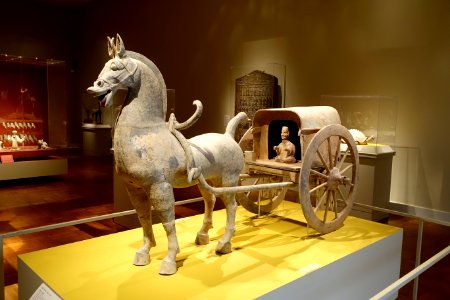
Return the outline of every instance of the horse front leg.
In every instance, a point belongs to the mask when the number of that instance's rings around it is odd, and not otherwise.
[[[132,264],[139,266],[148,265],[151,261],[149,253],[150,252],[150,248],[156,246],[156,242],[154,236],[152,228],[152,220],[151,205],[146,192],[140,187],[138,187],[130,183],[126,184],[128,194],[131,202],[137,213],[139,221],[142,227],[143,231],[143,245],[136,253]]]
[[[216,247],[216,253],[221,254],[226,254],[231,252],[231,238],[233,237],[235,230],[235,220],[237,205],[235,198],[235,194],[223,194],[222,199],[226,208],[226,222],[225,233],[219,241]]]
[[[205,209],[203,223],[201,229],[197,233],[195,243],[198,245],[205,245],[209,243],[209,237],[208,233],[211,228],[213,228],[212,215],[216,199],[215,195],[210,193],[199,185],[199,189],[204,200],[205,205]]]
[[[172,186],[169,183],[163,182],[161,183],[153,184],[150,190],[150,194],[149,196],[155,209],[159,216],[166,233],[168,241],[168,253],[161,263],[159,273],[162,275],[171,275],[177,272],[176,260],[176,256],[179,252],[179,246],[176,234],[175,221],[174,198]]]

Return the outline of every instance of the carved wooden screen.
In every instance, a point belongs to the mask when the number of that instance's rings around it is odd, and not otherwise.
[[[277,77],[258,70],[255,70],[248,74],[236,79],[235,97],[235,114],[242,111],[247,113],[248,117],[252,120],[257,110],[265,108],[279,107],[278,82]],[[240,125],[236,132],[236,139],[238,142],[251,125],[251,123],[244,125]]]

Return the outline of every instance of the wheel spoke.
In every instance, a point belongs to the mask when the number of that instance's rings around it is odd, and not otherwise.
[[[347,149],[340,161],[338,166],[337,167],[339,170],[342,167],[343,163],[345,160],[349,152],[350,151],[348,146],[347,145]]]
[[[337,210],[337,199],[336,201],[335,191],[333,189],[332,193],[332,196],[334,204],[335,219],[337,219],[338,215]]]
[[[316,206],[314,210],[315,214],[317,212],[319,208],[322,204],[325,199],[325,197],[329,192],[328,188],[327,190],[325,190]]]
[[[259,183],[260,179],[259,177],[254,180],[252,185],[257,185]],[[245,193],[247,198],[249,198],[249,197],[252,192],[253,191],[249,191]]]
[[[244,208],[251,212],[259,215],[264,214],[268,214],[281,203],[284,199],[285,193],[288,188],[282,188],[268,189],[264,189],[248,190],[238,193],[237,192],[238,201]],[[256,188],[262,184],[269,183],[273,181],[277,181],[276,177],[270,178],[263,174],[250,174],[246,177],[242,177],[240,181],[240,185],[245,186]]]
[[[330,135],[327,139],[328,151],[329,161],[329,165],[332,169],[333,165],[333,160],[331,150],[331,139]]]
[[[309,191],[310,194],[319,189],[327,185],[327,182],[325,182],[315,187]]]
[[[335,158],[333,165],[333,167],[337,167],[336,166],[338,162],[338,160],[340,149],[340,138],[336,147]]]
[[[317,153],[322,163],[327,170],[329,174],[330,172],[330,171],[329,167],[326,163],[321,153],[319,152],[321,151],[317,151]]]
[[[330,193],[327,193],[327,195],[324,214],[323,218],[323,222],[326,222],[326,219],[329,205]]]
[[[311,172],[316,175],[320,176],[328,180],[328,176],[324,174],[313,169],[311,169]]]
[[[339,172],[342,174],[344,173],[349,169],[353,167],[353,164],[351,164],[349,165]]]
[[[346,198],[343,194],[339,186],[337,189],[341,197],[343,202],[344,202],[345,206],[347,206]]]

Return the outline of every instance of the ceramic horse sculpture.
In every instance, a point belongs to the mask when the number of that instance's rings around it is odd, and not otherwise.
[[[170,122],[166,122],[167,98],[165,82],[162,75],[154,63],[142,55],[125,49],[122,39],[118,34],[116,38],[108,38],[108,52],[111,59],[105,65],[98,78],[87,90],[107,106],[111,106],[115,92],[120,88],[127,88],[128,92],[116,122],[113,139],[114,155],[116,171],[123,178],[132,204],[135,208],[144,233],[143,246],[135,253],[134,265],[146,265],[150,263],[150,248],[156,245],[152,230],[151,210],[152,206],[160,218],[168,239],[168,253],[161,263],[159,273],[167,276],[177,272],[176,256],[179,251],[175,225],[173,188],[181,188],[197,184],[199,172],[212,186],[237,186],[244,162],[242,150],[234,139],[234,133],[239,123],[248,117],[244,113],[240,113],[230,120],[224,134],[212,133],[203,134],[187,140],[176,130],[188,127],[198,118],[201,111],[201,102],[193,101],[197,108],[196,114],[183,124],[175,122],[173,114]],[[233,193],[221,195],[227,214],[225,232],[218,242],[215,253],[224,254],[231,252],[231,241],[235,228],[235,213],[237,204]],[[205,211],[203,224],[198,232],[195,240],[197,244],[209,244],[208,230],[212,227],[212,213],[215,201],[215,196],[199,185],[199,189],[205,202]]]

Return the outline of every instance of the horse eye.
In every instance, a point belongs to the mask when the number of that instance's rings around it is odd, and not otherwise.
[[[116,64],[113,62],[112,62],[110,66],[111,70],[116,71],[118,69]]]

